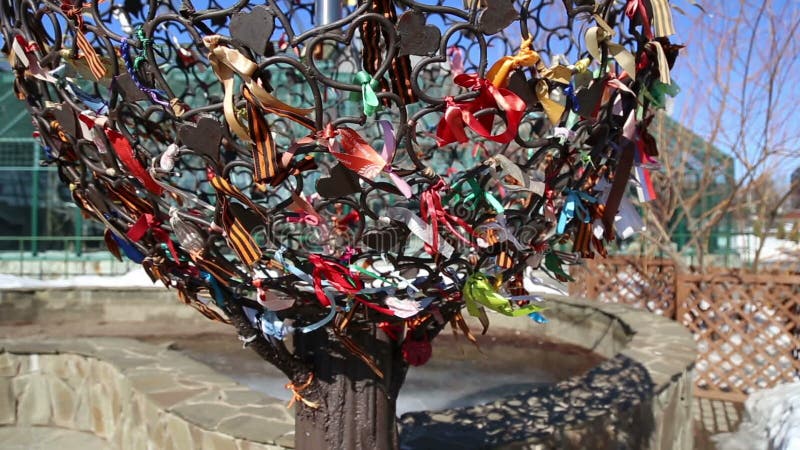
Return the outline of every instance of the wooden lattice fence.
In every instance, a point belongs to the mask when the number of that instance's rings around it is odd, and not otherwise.
[[[754,390],[771,387],[783,382],[800,381],[800,275],[774,274],[750,274],[738,271],[722,270],[700,273],[681,270],[671,261],[616,257],[603,260],[591,261],[571,272],[577,282],[571,284],[570,294],[606,302],[617,302],[644,309],[677,320],[693,332],[699,353],[696,365],[696,392],[700,395],[718,398],[741,399]]]

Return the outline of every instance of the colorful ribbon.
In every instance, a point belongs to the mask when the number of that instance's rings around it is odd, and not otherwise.
[[[440,222],[453,236],[470,246],[473,245],[469,238],[465,237],[458,231],[456,227],[461,227],[469,236],[474,236],[474,231],[468,223],[462,219],[446,211],[443,206],[441,197],[439,193],[446,185],[441,179],[420,194],[420,216],[431,226],[432,238],[431,246],[427,250],[432,253],[438,252],[439,246],[439,226]]]
[[[481,316],[480,308],[485,307],[504,315],[512,317],[517,317],[541,311],[545,308],[535,304],[530,304],[520,308],[514,309],[509,299],[504,297],[496,291],[485,275],[479,272],[476,272],[468,277],[465,283],[462,291],[462,295],[466,304],[469,314],[476,318]]]
[[[453,97],[445,97],[446,108],[445,112],[437,127],[436,137],[438,145],[442,146],[455,142],[465,143],[469,140],[464,132],[465,125],[484,138],[504,144],[512,141],[517,133],[518,127],[526,108],[525,102],[514,93],[504,88],[498,88],[486,79],[479,78],[476,74],[460,74],[453,80],[460,86],[479,92],[478,98],[465,102],[456,102]],[[495,117],[489,114],[476,118],[474,114],[479,110],[498,108],[505,113],[506,130],[494,136],[490,131]]]
[[[354,75],[353,83],[357,84],[361,86],[361,94],[359,99],[362,103],[363,111],[366,116],[370,116],[374,114],[377,109],[380,105],[380,103],[375,90],[380,88],[380,84],[379,80],[375,79],[366,71],[359,71]]]
[[[281,101],[265,90],[253,77],[259,66],[243,55],[237,50],[221,45],[222,35],[203,36],[203,43],[209,50],[209,61],[215,74],[222,84],[224,90],[223,109],[226,120],[232,132],[245,142],[250,142],[250,135],[237,116],[234,103],[234,73],[240,76],[244,85],[253,95],[263,108],[293,120],[309,129],[314,129],[313,122],[303,116],[311,113],[314,109],[308,108],[296,108]]]
[[[76,41],[78,48],[83,52],[83,56],[92,74],[97,81],[101,80],[106,74],[107,69],[93,47],[84,34],[85,26],[82,15],[82,8],[80,8],[70,1],[64,0],[61,4],[61,10],[67,18],[75,22]]]
[[[142,183],[146,189],[157,196],[161,196],[163,189],[150,175],[135,156],[133,149],[128,141],[122,134],[115,130],[104,126],[104,131],[116,154],[119,159],[133,176]]]
[[[596,203],[598,200],[582,191],[566,190],[567,197],[561,211],[557,225],[556,233],[563,234],[565,230],[567,223],[577,216],[577,217],[585,222],[591,221],[591,216],[588,210],[582,202],[592,203]]]
[[[347,127],[343,127],[335,129],[329,124],[324,131],[317,133],[317,140],[328,149],[329,153],[335,157],[346,168],[367,179],[373,180],[382,172],[387,174],[403,195],[407,198],[411,198],[412,194],[411,189],[407,182],[394,173],[391,163],[396,149],[396,139],[390,123],[384,121],[380,121],[384,134],[384,145],[381,155],[369,145],[359,133]],[[309,141],[307,137],[303,142]]]

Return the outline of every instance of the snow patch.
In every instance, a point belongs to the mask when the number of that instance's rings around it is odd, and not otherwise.
[[[131,271],[123,275],[113,276],[84,275],[58,279],[46,280],[42,280],[6,274],[0,274],[0,289],[31,288],[60,288],[79,287],[83,288],[96,287],[114,288],[127,287],[156,287],[142,267]]]

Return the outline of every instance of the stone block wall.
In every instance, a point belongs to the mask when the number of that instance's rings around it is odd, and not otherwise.
[[[127,339],[88,339],[31,342],[0,341],[0,426],[48,426],[89,432],[108,441],[110,448],[176,450],[200,449],[217,450],[276,450],[293,446],[293,415],[281,402],[252,391],[198,363],[175,352]]]

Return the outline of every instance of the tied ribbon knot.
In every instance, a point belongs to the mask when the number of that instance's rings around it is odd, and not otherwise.
[[[457,238],[468,245],[473,246],[472,242],[458,231],[456,227],[460,227],[467,232],[470,236],[474,236],[474,231],[471,226],[462,219],[446,211],[443,206],[441,197],[439,192],[445,188],[445,182],[440,179],[432,186],[420,194],[420,216],[431,225],[432,241],[430,246],[426,245],[426,250],[432,254],[438,252],[439,246],[439,225],[440,223],[451,233]]]
[[[107,69],[103,64],[95,50],[84,34],[85,24],[82,15],[83,13],[82,8],[69,1],[64,0],[61,4],[60,8],[67,18],[74,22],[76,31],[76,44],[81,50],[91,72],[97,81],[101,80],[106,74]]]
[[[161,227],[161,223],[153,214],[145,213],[139,217],[137,221],[133,224],[126,234],[129,239],[134,242],[139,242],[144,236],[148,230],[152,232],[153,237],[166,244],[173,259],[176,263],[180,262],[178,253],[173,241],[170,238],[169,232]]]
[[[508,78],[512,71],[524,67],[532,67],[541,61],[539,54],[530,48],[532,41],[532,37],[528,36],[528,38],[524,39],[517,54],[512,56],[505,56],[496,62],[489,71],[486,76],[487,80],[491,81],[496,87],[507,87],[508,83]]]
[[[375,79],[366,71],[362,70],[355,74],[353,82],[361,86],[361,96],[360,100],[362,101],[363,111],[366,116],[370,116],[374,114],[377,109],[380,105],[380,103],[375,90],[380,88],[380,84],[379,80]]]
[[[485,307],[504,315],[511,317],[517,317],[541,311],[545,308],[535,304],[530,304],[514,310],[510,300],[497,292],[495,288],[484,274],[477,272],[468,277],[464,285],[462,296],[466,304],[469,314],[475,317],[485,317],[485,311],[481,311]]]
[[[322,283],[324,279],[330,287],[348,296],[352,296],[360,292],[363,287],[363,284],[358,277],[353,277],[351,271],[346,267],[338,263],[325,259],[319,255],[315,254],[311,254],[308,258],[309,263],[314,267],[312,274],[314,290],[318,300],[324,306],[331,306],[330,300],[325,293]]]
[[[309,373],[307,380],[300,386],[296,386],[293,382],[289,382],[284,387],[292,392],[292,397],[287,404],[287,408],[290,408],[298,401],[302,403],[308,407],[313,409],[317,409],[321,406],[318,403],[310,401],[302,396],[300,393],[309,387],[310,387],[313,381],[314,377],[313,373]]]
[[[566,199],[559,218],[556,231],[559,234],[564,233],[567,223],[577,216],[577,217],[587,224],[591,219],[591,215],[589,211],[582,202],[593,203],[597,203],[597,199],[589,195],[584,192],[572,190],[568,190]]]
[[[507,89],[497,87],[488,80],[481,78],[474,74],[460,74],[453,79],[457,85],[480,93],[475,99],[465,102],[457,102],[451,97],[445,97],[446,110],[437,127],[436,137],[438,145],[442,146],[455,142],[464,143],[468,140],[463,128],[468,127],[481,136],[492,141],[504,144],[512,141],[517,134],[517,130],[526,108],[525,102],[515,94]],[[484,114],[479,118],[475,118],[475,113],[482,110],[497,108],[505,114],[506,128],[504,132],[494,135],[490,132],[494,119],[494,114]]]
[[[654,36],[650,25],[650,21],[643,0],[628,0],[625,10],[625,14],[629,19],[633,20],[637,14],[637,12],[640,17],[645,36],[649,40],[653,40]]]
[[[310,108],[299,108],[291,106],[281,101],[272,95],[253,78],[259,66],[237,50],[222,45],[223,37],[219,35],[203,36],[203,43],[209,51],[208,58],[214,72],[222,84],[224,92],[223,101],[223,110],[226,121],[232,132],[244,142],[253,142],[248,131],[237,116],[234,99],[234,73],[242,79],[244,85],[258,102],[261,107],[280,116],[288,118],[311,130],[315,129],[312,121],[305,116],[314,110]]]
[[[531,48],[533,37],[529,36],[521,42],[518,54],[511,56],[504,56],[493,65],[485,77],[495,86],[499,88],[507,87],[510,74],[514,70],[526,67],[535,67],[541,77],[537,82],[535,88],[535,93],[551,123],[558,124],[565,110],[564,105],[550,98],[550,88],[546,79],[564,85],[569,84],[572,74],[572,69],[561,65],[546,68],[541,60],[540,55]]]

